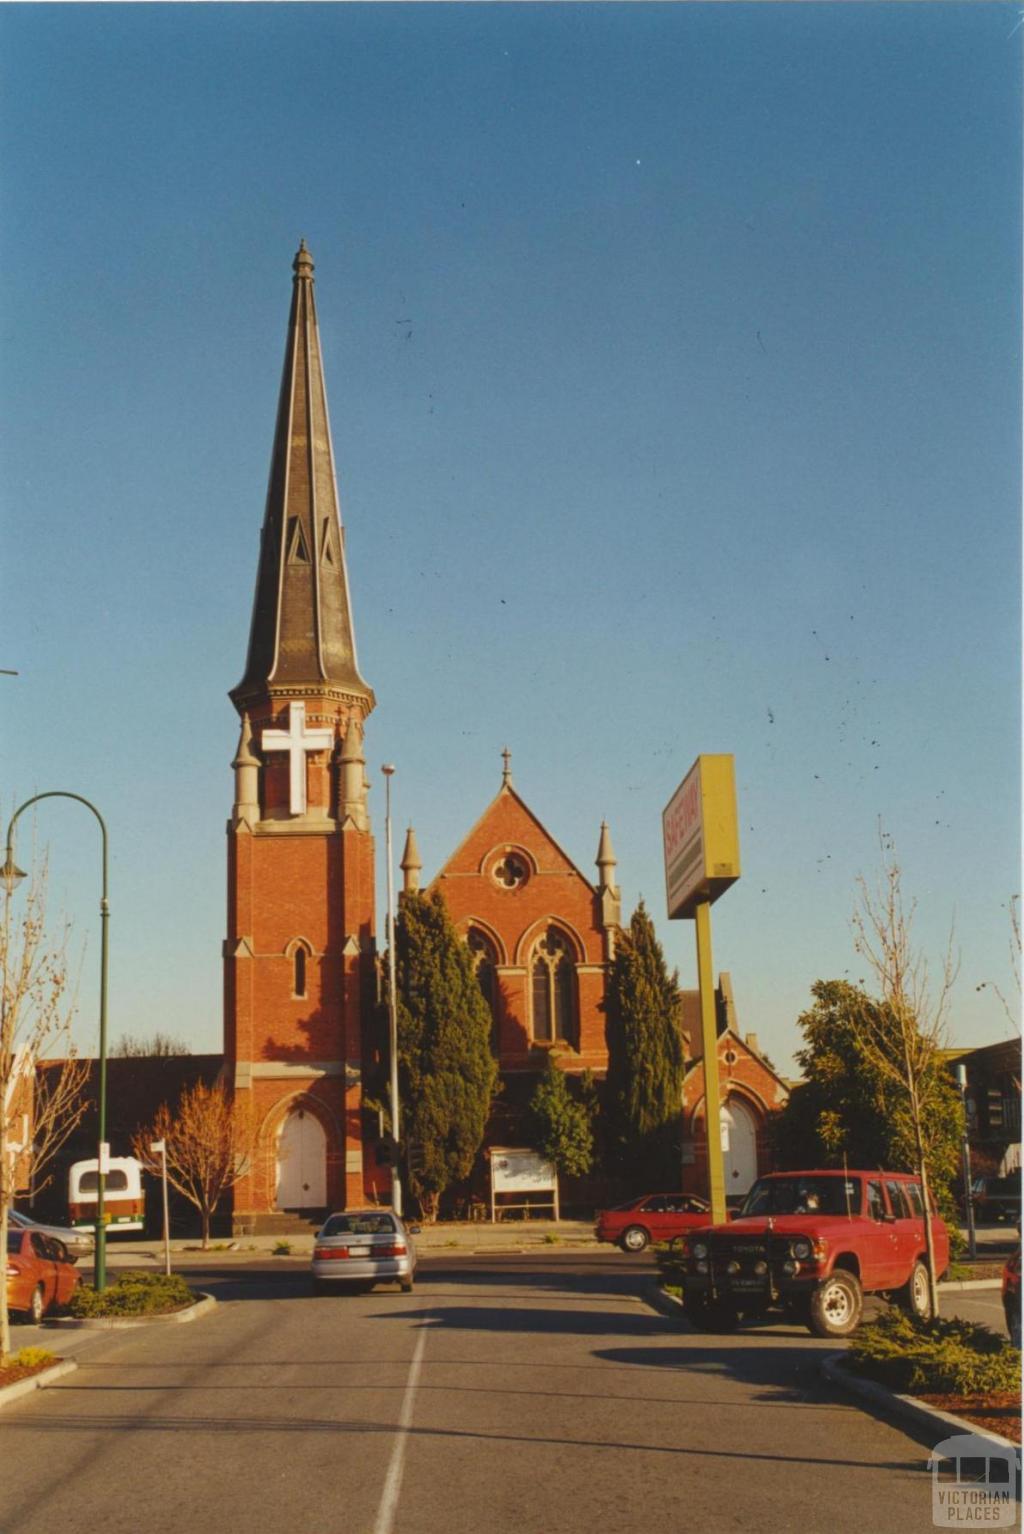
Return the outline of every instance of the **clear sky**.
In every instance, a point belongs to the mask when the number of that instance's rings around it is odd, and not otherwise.
[[[741,1024],[787,1069],[814,979],[859,974],[849,927],[856,875],[877,870],[879,818],[895,838],[923,947],[937,957],[953,920],[962,957],[952,1032],[964,1044],[1006,1037],[1009,1026],[987,979],[1011,992],[1008,899],[1019,886],[1021,44],[1019,5],[0,5],[3,506],[2,645],[0,790],[5,815],[32,792],[65,787],[97,801],[112,834],[111,1033],[170,1031],[202,1050],[219,1049],[226,846],[237,720],[226,694],[243,669],[295,247],[302,234],[313,252],[361,668],[380,700],[366,732],[384,906],[382,762],[393,760],[396,837],[413,820],[429,877],[497,791],[506,743],[517,789],[590,877],[603,816],[612,827],[626,912],[643,895],[685,984],[696,983],[692,924],[665,920],[659,815],[698,752],[735,752],[744,875],[713,910],[715,968],[731,970]],[[36,836],[50,848],[52,895],[84,942],[81,1039],[95,1042],[99,862],[95,826],[77,805],[42,806]]]

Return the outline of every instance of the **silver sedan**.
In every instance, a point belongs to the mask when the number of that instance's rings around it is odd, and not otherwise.
[[[390,1210],[365,1209],[334,1213],[328,1217],[315,1239],[312,1261],[312,1274],[314,1293],[324,1293],[347,1284],[370,1285],[379,1281],[397,1281],[403,1292],[412,1292],[416,1263],[416,1252],[411,1236],[420,1232],[417,1226],[405,1227],[397,1215]]]
[[[35,1231],[44,1235],[57,1238],[65,1244],[72,1261],[91,1255],[94,1250],[94,1237],[92,1232],[75,1228],[37,1222],[21,1212],[11,1209],[7,1212],[10,1229]]]

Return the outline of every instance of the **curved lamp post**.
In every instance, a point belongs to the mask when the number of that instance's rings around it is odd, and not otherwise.
[[[25,810],[39,801],[53,797],[67,798],[83,804],[94,814],[100,826],[102,842],[102,887],[100,904],[101,932],[98,1133],[99,1148],[97,1181],[97,1208],[95,1230],[95,1289],[101,1292],[106,1288],[106,1228],[104,1219],[106,1116],[106,1046],[109,902],[108,897],[108,846],[106,825],[100,813],[92,803],[80,795],[66,791],[51,791],[34,796],[25,802],[13,813],[7,829],[5,863],[0,870],[0,878],[9,896],[26,874],[15,864],[13,853],[13,837],[15,824]]]

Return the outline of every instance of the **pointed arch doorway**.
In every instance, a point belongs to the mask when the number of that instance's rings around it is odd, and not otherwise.
[[[300,1106],[292,1109],[283,1122],[277,1139],[276,1178],[276,1208],[283,1210],[322,1208],[326,1206],[326,1134],[319,1120],[308,1109]]]
[[[721,1112],[725,1191],[727,1196],[746,1194],[756,1179],[758,1171],[757,1150],[757,1124],[749,1107],[734,1096],[730,1096]]]

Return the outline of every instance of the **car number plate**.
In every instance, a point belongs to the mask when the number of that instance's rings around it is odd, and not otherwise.
[[[730,1287],[737,1289],[763,1289],[765,1286],[764,1280],[756,1277],[739,1277],[730,1279]]]

